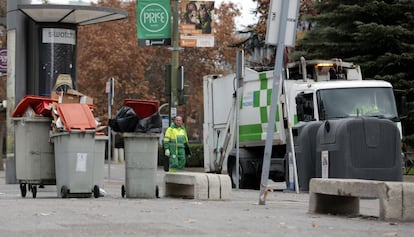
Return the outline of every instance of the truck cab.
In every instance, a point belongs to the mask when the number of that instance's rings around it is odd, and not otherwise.
[[[402,133],[401,123],[398,114],[392,85],[388,82],[377,80],[362,80],[362,74],[359,66],[336,59],[330,60],[316,60],[304,61],[302,58],[301,62],[288,64],[288,78],[285,82],[286,96],[288,96],[291,103],[290,111],[292,115],[289,119],[292,124],[298,124],[299,122],[322,121],[333,119],[340,119],[354,117],[374,117],[388,119],[394,122]]]

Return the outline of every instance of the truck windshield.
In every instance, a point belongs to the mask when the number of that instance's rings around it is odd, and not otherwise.
[[[320,120],[333,119],[362,116],[371,117],[376,117],[389,119],[395,121],[399,121],[392,88],[337,88],[333,89],[325,89],[317,91],[318,105],[318,109]]]

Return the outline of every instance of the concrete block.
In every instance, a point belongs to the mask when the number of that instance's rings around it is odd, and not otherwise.
[[[176,173],[168,173],[165,175],[166,189],[166,196],[176,196],[197,199],[204,200],[208,200],[208,181],[206,173],[182,172],[178,172]]]
[[[223,175],[218,175],[220,182],[220,199],[223,200],[227,200],[231,199],[232,187],[232,185],[231,180],[229,175],[227,175],[221,174]]]
[[[403,213],[402,215],[403,221],[414,221],[414,183],[403,183],[403,187],[402,206]]]
[[[208,199],[211,200],[219,200],[221,199],[220,186],[221,186],[219,176],[216,174],[207,173],[206,175],[208,180]]]
[[[380,214],[379,219],[387,221],[414,221],[414,183],[392,182],[377,181],[371,180],[349,179],[320,179],[316,178],[310,180],[310,190],[309,205],[308,209],[310,213],[354,214],[359,214],[359,197],[378,198],[380,207]]]
[[[308,212],[309,213],[319,213],[317,212],[318,208],[317,193],[311,192],[311,188],[309,194]]]
[[[112,156],[112,159],[113,163],[118,163],[119,161],[119,148],[114,148]]]
[[[193,199],[197,198],[195,196],[194,185],[190,185],[173,183],[166,183],[165,188],[165,196],[168,197],[177,197],[189,199]]]
[[[180,197],[203,200],[225,200],[231,198],[231,190],[232,190],[230,177],[228,175],[224,175],[207,173],[185,172],[179,172],[175,173],[167,173],[165,176],[165,195],[168,196]]]
[[[359,214],[359,197],[345,196],[340,196],[325,194],[315,193],[311,192],[309,195],[309,203],[308,212],[311,213],[335,214],[346,215],[355,215]]]
[[[200,173],[193,173],[194,181],[194,198],[199,200],[208,199],[208,180],[206,174]]]
[[[379,193],[378,187],[384,183],[381,181],[368,180],[354,179],[333,179],[313,178],[310,182],[310,190],[315,193],[320,193],[333,195],[361,197],[374,198],[378,197]]]
[[[380,213],[380,219],[389,221],[396,220],[402,220],[402,182],[384,182],[380,190],[381,190],[379,197]]]

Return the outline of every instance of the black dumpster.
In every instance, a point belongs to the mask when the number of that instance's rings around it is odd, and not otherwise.
[[[371,117],[359,117],[357,118],[325,121],[319,129],[317,133],[316,147],[317,151],[316,164],[316,177],[343,178],[363,179],[391,181],[402,181],[400,134],[399,130],[395,124],[390,120]]]

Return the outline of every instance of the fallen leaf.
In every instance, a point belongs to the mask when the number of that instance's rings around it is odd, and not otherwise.
[[[389,233],[384,233],[383,236],[398,236],[400,235],[396,232],[387,232]]]

